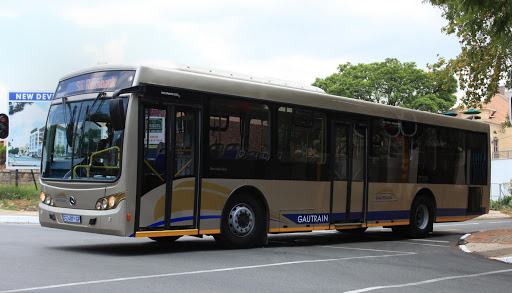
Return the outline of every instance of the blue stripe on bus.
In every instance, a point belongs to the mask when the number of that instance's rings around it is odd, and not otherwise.
[[[405,219],[409,219],[410,217],[410,211],[406,210],[399,210],[397,211],[385,211],[369,212],[368,215],[368,221],[390,220]]]
[[[329,213],[320,213],[318,214],[284,214],[285,217],[296,224],[305,224],[328,223]],[[389,220],[410,219],[410,210],[400,210],[398,211],[385,211],[369,212],[367,221],[380,221]],[[442,208],[437,210],[437,217],[476,215],[485,213],[485,208],[481,208],[479,212],[475,213],[468,213],[466,208]],[[346,213],[333,213],[332,220],[335,221],[345,220],[346,217]],[[184,217],[171,219],[171,223],[174,223],[184,221],[193,220],[193,217],[189,216],[190,217]],[[350,219],[362,219],[362,212],[352,212],[350,215]],[[212,219],[219,219],[222,217],[218,215],[210,215],[206,216],[202,216],[199,218],[203,220]],[[164,220],[150,225],[147,227],[156,227],[164,225]],[[274,219],[269,220],[282,223],[286,222]],[[134,237],[135,233],[129,236]]]

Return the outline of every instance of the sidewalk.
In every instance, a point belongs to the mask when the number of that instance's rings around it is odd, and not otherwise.
[[[0,209],[0,223],[22,223],[39,224],[39,220],[38,213],[37,211],[13,211]]]
[[[460,239],[459,244],[461,249],[466,252],[475,254],[509,263],[512,263],[512,229],[502,229],[500,230],[493,230],[478,232],[471,234],[465,235]],[[512,219],[512,217],[501,213],[498,211],[490,211],[490,213],[477,218],[474,220],[487,220],[508,219]]]

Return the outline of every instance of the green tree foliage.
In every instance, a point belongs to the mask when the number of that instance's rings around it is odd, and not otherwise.
[[[354,65],[350,63],[338,65],[338,72],[323,79],[317,78],[313,85],[321,88],[330,94],[342,96],[385,104],[438,113],[448,111],[456,102],[457,81],[447,66],[447,62],[441,58],[436,64],[430,65],[428,73],[418,68],[414,62],[401,63],[398,59],[389,58],[382,62],[377,62],[369,64],[362,64]]]
[[[9,115],[12,115],[18,112],[23,111],[25,106],[32,104],[34,102],[9,102]]]
[[[443,17],[448,20],[448,24],[442,30],[448,34],[454,34],[459,37],[462,51],[455,59],[449,60],[453,70],[458,74],[461,87],[465,92],[465,96],[461,101],[464,105],[474,107],[484,98],[488,102],[492,96],[497,93],[500,81],[509,79],[508,73],[512,68],[512,0],[425,0],[433,5],[441,8],[443,12]]]

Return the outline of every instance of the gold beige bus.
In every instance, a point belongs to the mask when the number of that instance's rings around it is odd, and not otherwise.
[[[148,237],[158,241],[170,241],[184,235],[213,235],[218,242],[228,247],[249,247],[267,244],[267,234],[319,230],[359,232],[375,226],[387,227],[412,237],[425,237],[432,231],[434,222],[464,221],[488,212],[490,193],[489,126],[479,122],[329,95],[315,87],[183,65],[171,69],[105,65],[73,73],[60,79],[49,113],[45,130],[41,174],[40,222],[42,226],[79,231],[134,237]]]

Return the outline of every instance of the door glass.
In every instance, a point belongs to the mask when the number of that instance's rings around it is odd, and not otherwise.
[[[174,161],[173,180],[170,226],[175,228],[180,227],[185,228],[194,226],[194,218],[196,175],[196,146],[197,132],[196,111],[177,107],[176,107],[174,137],[175,137],[174,150],[175,148]]]
[[[176,111],[176,140],[175,147],[175,171],[174,178],[191,177],[195,176],[194,162],[195,146],[195,111]]]
[[[336,124],[336,142],[335,149],[336,153],[335,162],[335,180],[340,181],[347,181],[347,156],[348,144],[347,129],[346,125],[342,124]]]
[[[165,134],[166,116],[166,109],[146,108],[144,112],[145,117],[144,122],[143,162],[142,167],[143,176],[142,177],[142,193],[143,195],[161,185],[166,183],[166,138]]]
[[[353,132],[353,146],[352,151],[353,149],[352,155],[353,153],[352,162],[352,181],[356,181],[359,182],[363,181],[364,175],[364,167],[365,135],[365,128],[358,125],[354,125]]]

